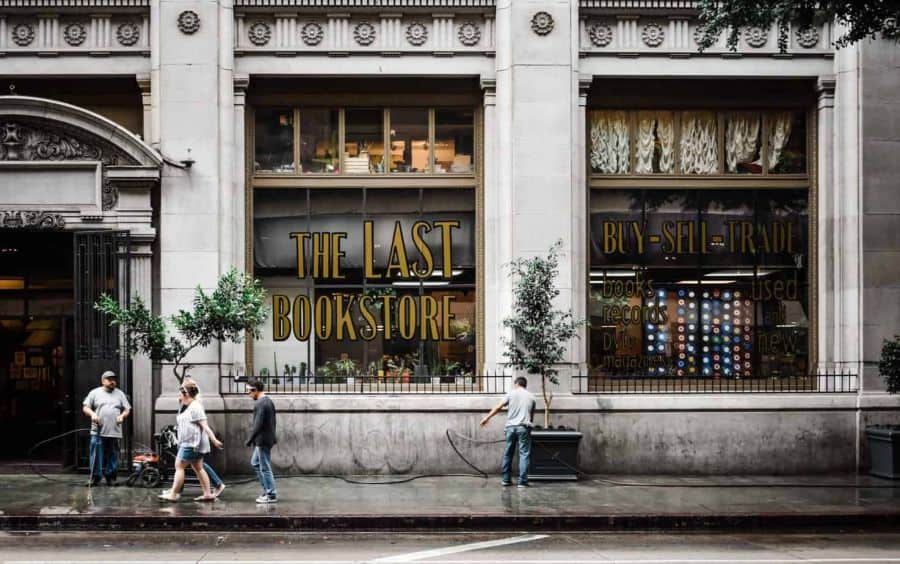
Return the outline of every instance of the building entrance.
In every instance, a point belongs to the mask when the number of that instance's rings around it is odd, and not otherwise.
[[[35,443],[71,428],[75,423],[73,390],[74,310],[73,287],[73,249],[72,234],[63,232],[8,231],[0,233],[0,432],[5,444],[0,449],[0,462],[9,464],[24,460]],[[32,452],[31,458],[54,463],[66,463],[66,443],[58,442]]]

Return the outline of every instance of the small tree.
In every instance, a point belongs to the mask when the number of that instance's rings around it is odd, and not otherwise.
[[[141,353],[155,361],[172,362],[173,372],[180,385],[190,365],[184,363],[188,354],[197,347],[207,347],[213,340],[228,342],[241,343],[245,334],[257,339],[260,335],[260,327],[267,317],[265,301],[266,294],[259,281],[248,275],[232,269],[219,278],[216,289],[209,294],[198,286],[194,298],[192,311],[181,310],[169,319],[181,337],[170,335],[165,319],[152,314],[140,298],[135,298],[128,307],[123,308],[115,299],[105,294],[94,305],[95,309],[109,316],[111,325],[119,325],[124,333],[125,352],[130,355]]]
[[[879,371],[887,387],[887,391],[892,394],[900,392],[900,335],[896,335],[892,340],[886,339],[884,340],[879,363]]]
[[[549,416],[553,395],[547,383],[559,384],[557,365],[563,359],[568,341],[577,336],[578,329],[585,324],[585,320],[576,319],[571,310],[565,312],[553,308],[553,302],[560,293],[556,285],[558,269],[559,250],[563,241],[557,241],[550,249],[546,257],[523,258],[512,261],[510,276],[514,278],[513,297],[513,314],[502,321],[504,326],[513,330],[513,339],[502,339],[505,347],[504,355],[515,369],[525,370],[530,374],[540,374],[544,404],[544,426],[549,428]]]
[[[702,36],[699,44],[701,50],[712,47],[722,32],[727,32],[727,45],[732,51],[736,50],[742,28],[751,27],[770,28],[773,24],[777,24],[779,49],[783,52],[787,49],[791,28],[802,34],[823,22],[836,22],[843,25],[845,32],[833,43],[838,48],[845,47],[866,38],[880,36],[885,39],[897,41],[900,37],[900,4],[894,0],[857,1],[831,0],[801,1],[793,0],[699,0],[697,4]]]

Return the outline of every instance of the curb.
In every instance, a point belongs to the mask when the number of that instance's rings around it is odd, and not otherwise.
[[[354,515],[350,516],[318,515],[177,516],[29,515],[0,515],[0,531],[67,531],[98,530],[128,532],[151,531],[333,531],[455,531],[478,530],[503,531],[660,531],[771,531],[788,532],[829,529],[848,529],[874,531],[900,529],[900,511],[896,512],[824,514],[783,513],[708,515],[685,514],[643,515],[519,515],[497,514],[463,515]]]

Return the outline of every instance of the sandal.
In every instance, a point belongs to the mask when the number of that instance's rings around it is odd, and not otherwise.
[[[201,496],[196,497],[195,496],[194,501],[199,501],[203,502],[214,501],[217,499],[214,495],[206,496],[201,495]]]
[[[180,494],[173,497],[169,495],[163,494],[157,496],[158,500],[165,501],[173,503],[177,502],[180,496]]]

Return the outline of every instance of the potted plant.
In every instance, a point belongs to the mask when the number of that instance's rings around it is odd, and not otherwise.
[[[893,479],[900,479],[900,425],[874,425],[866,427],[866,436],[871,459],[870,474],[881,477]],[[886,385],[886,391],[892,395],[900,391],[900,335],[895,335],[892,340],[885,339],[882,349],[879,364],[879,371]]]
[[[544,425],[533,430],[529,476],[533,479],[577,479],[577,453],[582,434],[572,429],[554,428],[550,427],[550,411],[554,394],[549,385],[559,385],[557,365],[563,360],[567,344],[587,322],[575,318],[573,312],[557,310],[553,304],[560,292],[556,285],[561,241],[557,241],[545,256],[518,259],[512,262],[510,274],[513,278],[513,313],[503,321],[504,326],[512,330],[512,339],[503,338],[504,354],[513,368],[526,371],[530,375],[539,375],[544,406]]]

